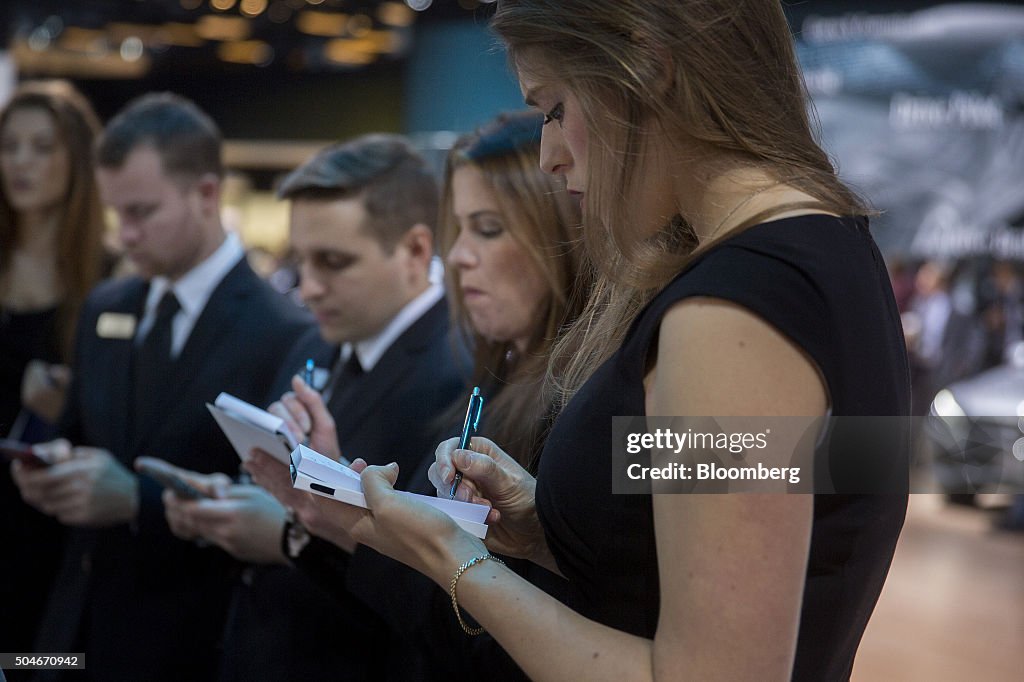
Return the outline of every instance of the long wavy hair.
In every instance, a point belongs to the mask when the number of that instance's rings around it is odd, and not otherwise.
[[[719,241],[698,242],[694,228],[679,214],[652,236],[635,219],[635,203],[645,177],[643,164],[652,152],[648,132],[657,130],[660,140],[668,139],[677,158],[690,162],[708,177],[740,169],[755,169],[816,199],[786,206],[786,210],[811,207],[845,216],[868,212],[862,201],[838,179],[831,161],[816,141],[816,131],[786,19],[779,2],[762,0],[500,0],[491,25],[507,48],[513,68],[541,82],[561,84],[577,97],[587,131],[588,157],[583,229],[586,256],[598,277],[585,311],[555,348],[551,378],[563,400],[568,400],[596,368],[620,345],[624,335],[643,306],[697,255]],[[759,223],[781,210],[777,207],[751,217],[725,236]]]
[[[39,109],[48,112],[54,122],[60,143],[67,149],[69,160],[67,191],[62,201],[56,255],[57,275],[64,296],[58,307],[58,331],[60,344],[65,360],[69,358],[79,310],[88,292],[102,277],[105,255],[103,244],[104,220],[93,168],[93,145],[100,128],[98,120],[87,100],[67,81],[30,81],[19,85],[0,114],[0,132],[4,129],[13,112],[26,109]],[[0,287],[5,287],[12,254],[19,241],[19,219],[7,196],[0,190]]]
[[[540,131],[543,117],[533,113],[505,114],[476,132],[462,136],[451,149],[446,164],[440,216],[439,244],[442,253],[449,253],[458,236],[459,228],[454,217],[452,176],[456,170],[469,166],[480,171],[493,193],[510,236],[538,268],[548,285],[540,315],[524,352],[517,352],[511,340],[497,341],[486,339],[474,329],[461,294],[458,269],[450,266],[446,271],[454,328],[474,353],[473,381],[487,394],[484,417],[487,435],[504,447],[526,467],[532,466],[550,424],[552,397],[542,390],[551,349],[561,329],[579,314],[589,293],[590,275],[581,268],[578,207],[565,190],[562,181],[542,173],[539,164]],[[447,416],[448,422],[460,420],[465,406],[460,404]]]

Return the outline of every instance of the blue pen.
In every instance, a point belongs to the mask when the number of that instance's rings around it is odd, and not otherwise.
[[[481,396],[479,387],[474,387],[473,391],[470,398],[462,431],[459,442],[458,449],[467,449],[469,445],[471,437],[478,427],[483,405],[483,397]],[[463,473],[457,470],[450,490],[449,499],[454,499],[458,487],[463,477]]]
[[[313,358],[308,358],[305,365],[304,376],[303,375],[304,381],[308,386],[313,387],[314,375],[315,364]]]

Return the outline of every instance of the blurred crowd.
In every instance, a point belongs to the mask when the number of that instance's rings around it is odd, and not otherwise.
[[[987,259],[966,259],[954,262],[925,261],[916,263],[893,258],[889,265],[891,280],[903,322],[912,369],[915,414],[925,415],[938,391],[954,382],[1010,361],[1014,349],[1024,338],[1024,268],[1015,261]]]
[[[1024,268],[1019,262],[986,258],[972,258],[953,262],[927,261],[914,263],[892,258],[889,264],[890,276],[901,314],[910,359],[913,415],[924,416],[934,413],[933,402],[938,394],[961,382],[989,375],[980,385],[980,391],[993,394],[980,414],[975,408],[963,417],[970,420],[1003,419],[1020,415],[1024,399]],[[1004,516],[997,517],[995,526],[1014,531],[1024,530],[1024,495],[1016,495]],[[977,500],[975,493],[957,489],[947,493],[948,500],[973,507]],[[1010,448],[1015,438],[995,438],[997,449]],[[1013,454],[1017,456],[1019,445],[1013,445]],[[1010,452],[1000,454],[1010,461]]]
[[[510,115],[458,139],[440,184],[406,140],[397,136],[369,136],[327,149],[283,180],[279,196],[292,202],[289,252],[246,247],[220,221],[220,141],[216,125],[190,101],[163,93],[136,100],[103,129],[86,100],[68,82],[51,81],[20,84],[0,113],[0,431],[14,464],[0,471],[0,603],[11,606],[0,620],[0,650],[89,651],[93,679],[272,679],[322,675],[346,665],[353,678],[373,678],[370,655],[392,656],[392,678],[475,676],[482,659],[491,677],[517,679],[524,675],[491,639],[465,643],[444,597],[382,557],[334,535],[330,548],[309,535],[317,514],[298,520],[292,490],[252,484],[203,407],[223,390],[272,411],[319,449],[341,460],[350,449],[380,465],[413,450],[401,464],[401,484],[433,494],[426,466],[435,443],[459,426],[467,388],[480,385],[488,391],[489,433],[515,449],[517,465],[534,473],[551,422],[555,398],[540,389],[560,327],[580,315],[593,275],[579,264],[579,202],[539,169],[540,115]],[[1024,338],[1024,273],[1010,261],[915,262],[892,260],[890,274],[910,354],[914,413],[925,415],[940,388],[1006,362]],[[133,471],[148,453],[168,460],[155,466],[210,498],[200,503],[175,495],[156,474]],[[561,588],[549,571],[508,560],[514,570],[554,595]],[[294,377],[308,361],[324,372],[319,386],[308,386]],[[345,614],[324,627],[323,604],[344,604]],[[446,627],[425,631],[419,619],[444,614]],[[117,230],[106,228],[104,205],[117,217]],[[43,444],[28,454],[21,444]]]

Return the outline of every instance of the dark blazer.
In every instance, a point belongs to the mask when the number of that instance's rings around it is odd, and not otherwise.
[[[224,680],[332,679],[337,680],[417,679],[417,663],[412,654],[378,616],[354,594],[338,588],[344,580],[343,564],[332,578],[332,590],[321,588],[303,572],[284,567],[253,567],[246,569],[236,588],[225,638]],[[441,299],[395,341],[373,368],[348,386],[335,391],[327,406],[336,422],[342,452],[350,459],[360,457],[375,465],[398,460],[400,467],[399,488],[403,487],[427,453],[434,453],[437,418],[464,392],[467,363],[454,349],[448,331],[447,301]],[[284,363],[273,400],[289,389],[291,377],[312,357],[320,367],[337,361],[339,349],[323,342],[313,330],[297,344]]]
[[[158,456],[184,468],[205,472],[237,472],[239,460],[204,405],[225,390],[246,401],[262,402],[275,376],[269,371],[311,324],[307,314],[260,280],[243,259],[229,272],[213,292],[175,363],[173,385],[151,387],[147,396],[152,405],[133,407],[132,338],[100,338],[96,321],[105,311],[141,317],[149,285],[137,277],[101,283],[90,295],[83,308],[76,344],[76,367],[60,432],[73,443],[105,448],[129,468],[138,455]],[[94,530],[71,529],[63,563],[39,635],[37,651],[84,651],[92,680],[210,680],[215,673],[233,564],[220,550],[199,547],[173,538],[165,521],[160,485],[144,476],[140,478],[139,513],[134,523]],[[132,414],[153,412],[159,415],[137,437],[133,435]]]

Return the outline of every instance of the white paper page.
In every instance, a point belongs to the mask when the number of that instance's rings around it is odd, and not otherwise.
[[[267,430],[242,419],[231,413],[219,407],[207,403],[207,407],[242,461],[248,461],[252,449],[257,448],[264,450],[286,465],[290,464],[290,446],[286,444],[282,435]]]
[[[464,519],[471,522],[484,524],[490,508],[484,505],[446,499],[435,496],[421,494],[404,491],[397,491],[402,495],[410,497],[436,508],[457,519]]]
[[[290,431],[282,419],[260,408],[227,393],[221,392],[215,401],[216,406],[242,419],[271,432],[277,432],[283,434],[287,439],[292,449],[300,443]]]
[[[360,476],[351,469],[304,446],[300,446],[291,454],[291,459],[299,475],[294,482],[295,486],[326,497],[364,508],[368,508],[362,489]],[[403,491],[397,491],[402,495],[416,500],[438,509],[452,518],[463,528],[481,538],[486,537],[487,527],[485,522],[489,510],[488,506]],[[322,485],[334,490],[333,494],[317,490],[312,484]]]

